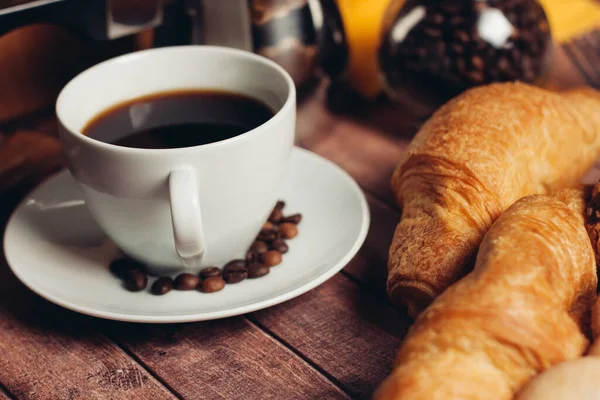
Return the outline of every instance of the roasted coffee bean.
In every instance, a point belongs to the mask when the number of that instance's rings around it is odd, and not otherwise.
[[[431,18],[431,20],[434,24],[438,25],[442,24],[444,20],[444,16],[441,14],[432,14],[430,18]]]
[[[476,1],[473,5],[476,13],[480,13],[484,11],[488,6],[489,5],[484,2],[480,2]]]
[[[271,213],[268,219],[268,221],[275,224],[279,223],[279,222],[283,217],[282,211],[279,209],[274,209]]]
[[[455,32],[455,36],[457,37],[460,42],[465,43],[469,42],[470,38],[470,36],[467,32],[460,30]]]
[[[288,252],[289,248],[286,242],[282,239],[277,239],[271,243],[270,248],[271,250],[275,250],[281,253],[282,254],[284,254]]]
[[[199,276],[203,279],[210,278],[208,277],[220,276],[221,274],[221,269],[217,267],[206,267],[200,271]]]
[[[143,272],[138,269],[136,270],[132,270],[126,273],[124,280],[124,285],[126,289],[133,292],[137,292],[143,290],[147,287],[148,281],[147,275]]]
[[[480,71],[484,69],[485,65],[484,60],[479,56],[474,56],[471,58],[471,62],[475,69],[480,70]]]
[[[510,68],[510,64],[506,57],[502,57],[498,60],[497,64],[498,68],[502,71],[506,71]]]
[[[465,50],[465,49],[462,45],[454,43],[450,45],[450,47],[453,53],[457,55],[461,55],[464,54]]]
[[[456,60],[456,67],[458,71],[460,74],[464,74],[466,71],[466,63],[464,59],[460,58]]]
[[[298,232],[297,225],[289,222],[285,222],[280,225],[280,231],[281,237],[285,238],[286,239],[291,239],[297,236]]]
[[[282,223],[287,222],[291,223],[298,224],[300,223],[302,219],[302,215],[300,214],[294,214],[283,218]]]
[[[248,264],[256,261],[259,260],[260,256],[256,252],[252,251],[247,251],[245,259]]]
[[[211,293],[216,292],[222,290],[225,286],[225,281],[219,276],[212,276],[202,281],[200,288],[202,292],[207,293]]]
[[[151,293],[155,295],[163,295],[167,293],[173,289],[173,280],[169,277],[161,277],[155,281],[151,287]]]
[[[267,266],[261,263],[253,263],[248,266],[248,278],[256,278],[261,277],[268,274],[270,272],[270,268]]]
[[[464,17],[460,15],[455,15],[450,18],[450,24],[456,26],[463,24],[465,21]]]
[[[235,260],[230,261],[226,264],[225,265],[223,269],[223,273],[224,273],[228,270],[235,270],[246,267],[246,264],[244,260],[239,259],[235,259]]]
[[[261,241],[256,241],[251,245],[250,250],[258,254],[261,254],[265,252],[269,249],[268,245],[265,242]]]
[[[482,72],[480,71],[472,71],[468,73],[468,76],[471,81],[477,84],[482,83],[484,80],[484,76]]]
[[[264,223],[261,229],[262,230],[274,230],[276,229],[276,225],[268,221]]]
[[[279,252],[275,250],[271,250],[261,255],[261,260],[263,264],[269,267],[275,266],[281,263],[282,259],[282,254]]]
[[[111,262],[109,268],[112,273],[116,276],[121,279],[125,279],[128,273],[135,270],[143,271],[144,268],[142,264],[130,259],[122,258],[123,259],[118,259]]]
[[[277,202],[274,208],[275,209],[282,210],[285,206],[285,202],[280,200],[278,201]]]
[[[547,19],[539,2],[532,0],[494,0],[463,2],[458,0],[439,2],[422,2],[411,0],[405,2],[394,19],[390,19],[384,30],[384,36],[379,55],[381,71],[390,90],[429,92],[422,95],[434,102],[445,101],[472,86],[498,81],[535,80],[544,70],[544,59],[551,42]],[[491,7],[504,14],[514,27],[512,36],[507,37],[502,47],[497,47],[480,34],[478,14]],[[415,7],[424,7],[426,11],[424,19],[414,26],[399,40],[396,36],[395,26],[406,18]],[[511,67],[497,65],[502,58],[507,58]],[[528,68],[527,55],[534,64]]]
[[[278,238],[278,232],[277,232],[273,230],[261,230],[257,237],[257,240],[260,241],[266,242],[270,242]]]
[[[182,273],[176,277],[174,284],[175,290],[196,290],[200,282],[200,278],[195,275],[188,273]]]
[[[234,260],[226,265],[223,270],[223,277],[226,282],[230,284],[237,283],[242,281],[248,277],[248,271],[246,267],[246,262],[243,260]]]
[[[433,38],[440,38],[442,34],[440,30],[436,29],[429,28],[425,28],[424,31],[424,32],[428,37]]]

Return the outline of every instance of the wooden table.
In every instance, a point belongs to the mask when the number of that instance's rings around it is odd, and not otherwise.
[[[389,177],[420,122],[404,110],[392,111],[362,105],[348,108],[346,112],[332,113],[325,105],[327,83],[322,83],[299,99],[297,143],[336,162],[352,175],[367,193],[372,219],[369,234],[360,252],[342,271],[317,288],[295,299],[262,311],[217,321],[184,324],[150,325],[111,322],[84,316],[55,306],[30,292],[11,273],[3,256],[0,260],[0,399],[161,399],[176,398],[199,399],[329,399],[368,398],[381,380],[389,373],[394,354],[411,322],[403,312],[392,307],[385,294],[387,249],[400,214],[391,197]],[[13,207],[36,182],[61,167],[62,159],[56,137],[56,123],[50,111],[0,127],[0,226],[4,227]],[[592,34],[557,48],[550,81],[553,87],[569,87],[583,84],[600,85],[599,34]]]

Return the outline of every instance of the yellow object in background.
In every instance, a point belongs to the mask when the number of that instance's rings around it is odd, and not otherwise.
[[[377,53],[381,36],[383,17],[391,0],[336,0],[344,26],[348,48],[349,58],[347,69],[347,80],[350,86],[361,95],[368,98],[376,97],[381,91],[381,86],[378,75]]]
[[[558,42],[562,42],[567,41],[572,38],[600,27],[600,2],[593,0],[539,0],[544,8],[550,22],[553,38]]]
[[[377,54],[381,37],[381,30],[385,14],[392,0],[336,0],[343,21],[349,53],[349,60],[347,68],[347,83],[358,93],[366,98],[374,98],[381,93],[382,87],[379,79]],[[562,42],[600,27],[600,2],[595,0],[539,0],[545,10],[550,22],[553,38],[556,42]]]

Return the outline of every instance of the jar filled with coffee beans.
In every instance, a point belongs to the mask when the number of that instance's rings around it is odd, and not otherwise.
[[[548,20],[542,6],[535,0],[393,0],[390,5],[384,23],[383,35],[378,56],[384,87],[390,97],[400,99],[409,98],[431,106],[437,106],[471,87],[491,83],[517,80],[538,85],[543,81],[551,52],[551,35]]]

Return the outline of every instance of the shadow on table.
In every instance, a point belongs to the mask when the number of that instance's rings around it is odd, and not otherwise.
[[[397,138],[411,139],[433,110],[405,102],[393,102],[382,94],[373,99],[365,99],[342,84],[327,83],[325,103],[328,110],[338,116],[343,117],[371,129],[375,129]]]

